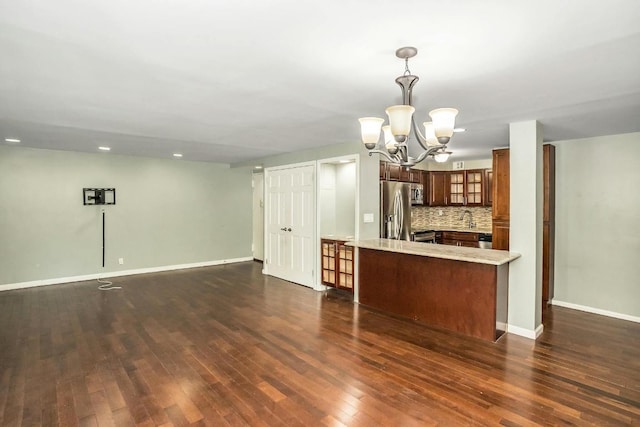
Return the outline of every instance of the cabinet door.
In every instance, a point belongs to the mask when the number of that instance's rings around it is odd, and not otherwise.
[[[400,180],[401,176],[401,170],[404,169],[400,165],[392,163],[387,163],[387,179],[396,181]]]
[[[335,241],[331,240],[321,239],[321,269],[322,275],[321,280],[323,284],[334,287],[336,286],[336,246]]]
[[[387,166],[387,162],[381,161],[380,160],[379,167],[379,174],[380,180],[387,180],[388,178],[387,173],[388,169]]]
[[[493,221],[492,228],[492,249],[503,250],[509,250],[509,221]]]
[[[420,171],[420,176],[421,182],[423,186],[423,205],[425,206],[429,206],[430,202],[430,191],[429,186],[430,188],[429,179],[429,173],[426,171]]]
[[[492,202],[493,198],[492,196],[493,192],[492,193],[493,181],[493,171],[490,169],[485,169],[484,190],[484,206],[492,206]]]
[[[410,182],[410,178],[411,172],[409,168],[401,167],[400,168],[400,173],[399,180],[403,182]]]
[[[458,241],[454,239],[443,238],[440,244],[446,245],[457,246],[458,246]]]
[[[449,177],[449,196],[448,205],[463,205],[465,201],[465,171],[460,171],[458,172],[452,172],[448,173]]]
[[[412,169],[411,168],[410,173],[409,181],[413,183],[421,183],[422,181],[422,171],[417,169]]]
[[[474,170],[465,170],[465,204],[471,206],[482,206],[483,202],[483,184],[484,170],[480,169]]]
[[[433,171],[435,172],[428,172],[428,180],[429,184],[428,188],[429,196],[429,206],[445,206],[448,204],[449,188],[449,176],[447,172]]]
[[[550,221],[554,221],[555,211],[555,146],[546,143],[543,147],[543,221],[549,222]]]
[[[543,307],[549,303],[554,298],[554,224],[550,222],[543,222],[543,248],[542,271],[542,295]]]
[[[509,221],[510,209],[510,168],[509,149],[498,149],[493,151],[493,185],[492,191],[493,195],[492,200],[492,217],[493,221]]]
[[[353,258],[354,248],[350,246],[346,246],[344,242],[337,242],[338,256],[338,263],[337,272],[338,274],[337,287],[343,289],[349,290],[353,292]]]

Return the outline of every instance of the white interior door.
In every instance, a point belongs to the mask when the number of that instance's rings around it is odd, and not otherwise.
[[[266,222],[267,248],[265,273],[272,275],[297,283],[313,287],[313,271],[315,255],[314,245],[315,215],[315,208],[314,165],[275,170],[268,170],[265,177],[266,181],[266,192],[268,208]]]

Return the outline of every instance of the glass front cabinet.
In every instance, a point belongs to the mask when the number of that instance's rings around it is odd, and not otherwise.
[[[353,292],[353,260],[354,248],[350,246],[345,246],[346,241],[341,240],[321,239],[321,280],[324,285]]]

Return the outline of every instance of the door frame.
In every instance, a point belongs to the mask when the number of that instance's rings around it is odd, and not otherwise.
[[[270,251],[270,247],[268,243],[268,226],[270,218],[271,206],[271,200],[267,189],[267,185],[270,175],[275,172],[290,169],[312,166],[313,181],[314,181],[312,198],[314,206],[312,210],[314,214],[313,225],[313,229],[311,241],[316,243],[318,235],[317,206],[317,161],[309,161],[297,163],[264,168],[264,220],[263,224],[264,234],[263,238],[264,248],[264,259],[262,273],[270,276],[269,267],[271,256]],[[311,283],[300,283],[300,285],[307,286],[316,289],[317,278],[319,275],[316,264],[319,255],[318,245],[312,245],[312,255],[315,260]]]
[[[315,240],[315,247],[318,252],[316,259],[315,271],[317,272],[314,277],[314,289],[318,291],[323,291],[330,288],[322,284],[321,269],[322,265],[319,253],[321,242],[321,236],[319,232],[319,227],[321,215],[321,210],[318,202],[318,198],[320,193],[320,180],[318,175],[322,169],[321,166],[324,164],[333,164],[342,160],[355,161],[355,206],[354,221],[355,225],[354,234],[354,239],[358,241],[360,232],[360,224],[359,220],[360,216],[360,154],[349,154],[341,156],[317,160],[315,186],[316,208],[316,223],[315,227],[316,233]],[[357,275],[354,271],[354,298],[357,298]]]
[[[252,255],[254,259],[263,262],[265,257],[264,250],[264,226],[265,222],[264,215],[265,210],[264,179],[264,171],[262,170],[252,172],[252,192],[253,196],[252,203],[253,207],[252,218],[253,225],[252,244]],[[258,230],[254,229],[258,226]]]

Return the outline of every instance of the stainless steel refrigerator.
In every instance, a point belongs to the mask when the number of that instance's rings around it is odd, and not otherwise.
[[[381,238],[404,240],[410,240],[411,230],[411,206],[410,199],[411,183],[387,181],[381,181],[380,186],[380,192],[381,200],[380,204],[381,210],[381,225],[380,234]]]

